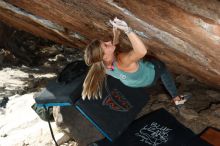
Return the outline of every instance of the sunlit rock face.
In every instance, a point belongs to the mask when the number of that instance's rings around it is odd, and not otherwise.
[[[0,140],[2,145],[53,145],[52,140],[47,122],[42,121],[31,108],[34,102],[33,97],[33,92],[39,91],[46,86],[48,82],[56,77],[67,64],[75,60],[82,59],[83,55],[82,48],[86,45],[74,42],[68,45],[68,38],[64,38],[60,44],[34,36],[28,33],[8,26],[0,22],[0,122]],[[164,108],[168,111],[183,124],[197,134],[201,133],[206,127],[214,127],[220,130],[220,93],[219,89],[212,88],[206,85],[205,79],[201,80],[203,83],[199,82],[194,78],[181,74],[175,74],[174,77],[177,88],[180,94],[192,94],[192,96],[178,112],[170,98],[160,81],[153,89],[148,91],[151,95],[149,101],[145,106],[137,118],[147,114],[160,108]],[[56,137],[63,132],[68,134],[72,140],[60,146],[70,146],[78,144],[82,146],[94,141],[103,137],[89,122],[71,107],[66,107],[60,108],[58,107],[54,109],[54,116],[56,123],[52,122],[55,138],[58,142],[65,139]],[[181,54],[186,65],[189,65],[184,57],[184,51],[180,52],[174,48],[168,48],[160,44],[160,41],[154,41],[158,38],[147,35],[147,31],[138,31],[141,27],[130,20],[131,25],[139,35],[143,38],[144,42],[150,46],[149,52],[155,55],[166,62],[173,70],[181,73],[192,74],[182,64],[177,64],[178,58],[177,56]],[[110,36],[110,27],[106,20],[106,34],[99,36]],[[44,36],[46,33],[48,36],[54,33],[47,33],[51,30],[49,29],[43,33],[39,33],[35,32],[34,34]],[[54,29],[57,34],[53,37],[62,38],[58,30]],[[122,46],[128,42],[123,35],[122,40]],[[76,33],[72,36],[75,36],[82,40],[82,35]],[[88,37],[84,43],[86,44],[93,37]],[[8,98],[8,102],[1,102],[3,98]],[[81,45],[78,50],[73,45]],[[197,73],[195,77],[199,78],[202,76]],[[101,32],[94,31],[95,36]],[[29,31],[24,24],[22,27]],[[86,33],[93,35],[90,31]],[[218,84],[211,84],[215,87]],[[152,25],[151,28],[157,27]],[[19,22],[23,22],[19,18]],[[39,26],[39,29],[44,28]],[[191,51],[186,48],[186,51]]]
[[[196,0],[167,0],[139,1],[128,0],[124,1],[104,0],[100,1],[72,0],[34,0],[30,1],[22,0],[8,0],[0,2],[0,19],[4,22],[15,27],[26,31],[31,32],[35,35],[43,37],[68,46],[77,47],[83,49],[89,41],[95,38],[102,38],[106,39],[111,37],[111,28],[109,20],[116,16],[127,21],[137,34],[142,38],[144,42],[149,48],[149,54],[152,54],[165,62],[174,72],[187,74],[192,76],[203,82],[216,88],[220,88],[220,19],[220,0],[204,0],[200,1]],[[121,45],[123,49],[128,50],[129,42],[124,34],[121,39]]]

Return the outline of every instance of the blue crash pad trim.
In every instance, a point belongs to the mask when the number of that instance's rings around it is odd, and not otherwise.
[[[95,123],[96,122],[92,120],[80,107],[76,105],[76,107],[88,120],[101,132],[108,140],[112,142],[113,141],[106,132],[105,132]]]
[[[45,105],[45,107],[58,106],[72,106],[72,104],[70,103],[50,103],[46,104],[37,104],[38,107],[44,107]]]

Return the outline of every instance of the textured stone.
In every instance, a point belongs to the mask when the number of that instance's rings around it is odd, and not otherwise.
[[[180,115],[186,120],[191,120],[197,118],[198,118],[198,113],[191,109],[188,109],[184,107],[181,107],[180,110]]]
[[[211,90],[207,90],[206,92],[208,96],[209,96],[215,100],[218,101],[220,101],[220,95],[217,91]]]
[[[0,17],[2,21],[17,28],[30,32],[34,34],[72,47],[85,48],[86,44],[95,38],[109,39],[112,35],[109,20],[116,16],[125,19],[134,30],[143,40],[146,45],[149,46],[149,52],[163,61],[176,73],[184,73],[192,76],[203,82],[220,89],[220,57],[220,14],[219,10],[220,4],[220,0],[205,0],[201,1],[180,0],[182,1],[172,0],[137,1],[129,0],[124,1],[108,0],[99,1],[93,0],[89,1],[85,0],[34,0],[30,1],[24,0],[8,0],[6,1],[0,1]],[[128,41],[124,35],[121,40],[121,44],[124,51],[129,50]]]
[[[58,133],[55,135],[54,136],[58,145],[60,145],[64,144],[64,143],[69,141],[70,139],[70,137],[66,134],[61,132],[59,133]],[[53,144],[55,144],[54,141]]]
[[[53,113],[54,113],[54,117],[58,127],[63,131],[66,133],[73,139],[81,146],[85,146],[90,143],[101,139],[104,138],[102,134],[81,114],[75,108],[71,106],[72,107],[55,107]]]
[[[159,94],[158,97],[158,101],[165,102],[170,102],[171,100],[170,96],[169,98],[167,94]]]

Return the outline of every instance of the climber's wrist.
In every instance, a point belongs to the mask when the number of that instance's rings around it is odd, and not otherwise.
[[[133,32],[132,28],[130,27],[128,27],[125,31],[124,29],[124,33],[127,35],[131,33],[132,32]]]

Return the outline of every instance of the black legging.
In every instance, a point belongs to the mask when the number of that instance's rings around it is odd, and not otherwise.
[[[150,62],[154,65],[155,71],[155,77],[153,83],[149,86],[151,86],[155,85],[159,78],[162,80],[163,84],[171,96],[173,98],[177,96],[178,95],[177,92],[176,86],[172,77],[170,73],[167,69],[164,63],[158,60],[154,59],[148,59],[149,63]]]

